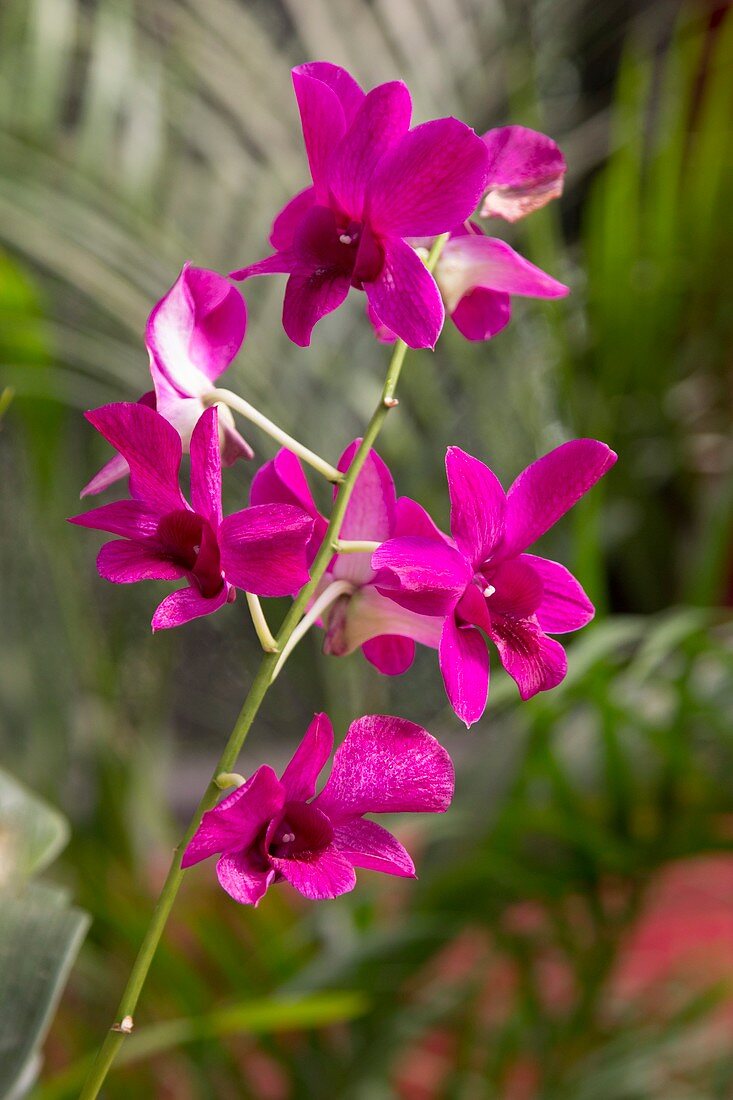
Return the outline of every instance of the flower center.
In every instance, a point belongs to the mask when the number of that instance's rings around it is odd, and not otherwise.
[[[327,817],[315,807],[308,803],[300,801],[292,801],[285,804],[282,817],[273,832],[269,844],[269,854],[276,858],[307,860],[320,854],[333,840],[333,829]]]
[[[163,548],[172,561],[187,571],[196,582],[203,597],[210,598],[218,594],[223,583],[218,542],[210,525],[204,518],[193,512],[181,509],[164,515],[158,526],[157,537]]]
[[[381,272],[384,265],[384,252],[380,243],[366,224],[349,219],[346,215],[324,207],[316,207],[307,218],[300,240],[301,248],[317,263],[317,273],[325,276],[331,273],[337,273],[350,278],[352,286],[362,290],[363,283],[375,280]]]

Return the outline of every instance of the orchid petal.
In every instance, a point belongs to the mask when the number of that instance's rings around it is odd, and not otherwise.
[[[393,531],[396,497],[393,479],[387,466],[375,451],[371,450],[357,476],[341,526],[339,537],[348,540],[364,540],[381,542],[389,538]],[[357,585],[368,583],[374,576],[370,552],[338,555],[332,568],[333,578],[347,580]],[[350,467],[361,441],[356,438],[339,458],[338,469],[345,473]]]
[[[163,600],[156,610],[151,623],[153,631],[177,627],[197,618],[212,614],[230,600],[230,592],[232,591],[226,583],[222,583],[221,589],[213,597],[204,597],[194,585],[173,592]]]
[[[484,341],[492,338],[505,328],[511,319],[511,302],[508,294],[477,287],[463,295],[451,312],[451,319],[463,336],[470,341]]]
[[[469,727],[481,717],[485,709],[488,697],[489,679],[489,659],[486,641],[479,631],[472,626],[458,624],[453,616],[449,615],[445,620],[439,648],[439,663],[448,698],[457,716]]]
[[[407,671],[413,663],[415,655],[415,642],[410,638],[394,635],[379,635],[374,638],[363,643],[362,650],[364,656],[382,675],[395,676],[400,675]]]
[[[353,866],[409,878],[416,877],[414,865],[410,855],[394,836],[377,823],[363,819],[356,819],[339,824],[334,830],[334,845]]]
[[[274,504],[254,506],[225,517],[219,529],[222,568],[229,581],[237,587],[261,596],[281,596],[295,594],[308,580],[306,548],[312,533],[313,521],[306,513],[297,508],[287,505]]]
[[[241,346],[246,330],[246,305],[239,291],[218,273],[186,264],[171,289],[153,309],[146,326],[146,342],[151,358],[151,368],[157,396],[161,376],[182,396],[201,396],[229,365]]]
[[[309,268],[300,265],[290,276],[287,282],[283,305],[283,326],[288,337],[298,346],[305,347],[310,345],[312,330],[318,321],[338,308],[347,297],[350,286],[350,277],[332,268]]]
[[[357,882],[353,866],[334,846],[320,852],[314,857],[308,860],[291,859],[270,857],[271,864],[279,873],[288,882],[305,897],[312,900],[332,899],[352,890]]]
[[[269,240],[270,245],[278,252],[288,251],[292,248],[297,230],[303,218],[316,202],[315,188],[311,186],[306,188],[294,196],[282,209],[274,220]]]
[[[144,580],[177,580],[184,576],[186,571],[170,559],[170,556],[153,546],[120,538],[102,545],[97,558],[97,569],[102,578],[117,584],[133,583]]]
[[[558,146],[546,135],[521,126],[514,125],[490,130],[483,137],[489,156],[487,179],[488,190],[481,209],[481,216],[499,216],[513,222],[540,208],[562,193],[566,162]]]
[[[442,298],[433,277],[415,251],[403,241],[395,237],[384,241],[384,263],[379,275],[374,281],[364,281],[363,286],[370,305],[385,325],[412,348],[433,348],[441,332],[445,313]]]
[[[185,869],[215,854],[244,851],[252,845],[265,825],[282,810],[285,800],[285,791],[272,768],[264,764],[251,776],[248,781],[221,800],[214,808],[205,812],[181,859],[181,867]]]
[[[459,548],[474,567],[478,567],[489,558],[501,540],[503,534],[506,497],[503,489],[495,474],[486,465],[457,447],[448,447],[446,458],[446,468],[451,506],[451,531]]]
[[[372,555],[372,564],[376,571],[375,585],[379,591],[403,607],[422,615],[445,615],[451,611],[473,575],[470,564],[460,552],[444,543],[421,537],[408,536],[389,540],[381,545]]]
[[[279,251],[262,260],[233,271],[229,273],[229,277],[234,280],[243,281],[249,278],[271,274],[289,274],[297,267],[298,261],[291,249],[286,251]]]
[[[534,614],[543,601],[544,588],[542,578],[527,555],[503,561],[489,570],[487,575],[489,584],[488,607],[491,615],[510,615],[517,618],[526,618]]]
[[[217,876],[221,886],[233,899],[241,904],[249,904],[256,907],[275,879],[276,873],[274,869],[262,870],[261,864],[247,852],[236,852],[222,856],[217,863]]]
[[[328,170],[328,181],[331,193],[345,213],[356,221],[363,221],[366,189],[370,178],[381,157],[406,133],[409,128],[412,108],[410,93],[404,83],[397,81],[377,86],[366,95],[350,127],[331,155]]]
[[[567,672],[567,657],[561,644],[546,636],[533,619],[517,619],[507,616],[492,619],[491,638],[497,648],[502,665],[517,684],[522,699],[527,700],[539,692],[553,688],[563,680]]]
[[[70,518],[68,522],[78,526],[107,532],[131,539],[152,539],[156,535],[160,516],[158,512],[151,510],[138,501],[126,499],[107,504]]]
[[[180,491],[178,479],[182,453],[181,439],[177,431],[158,412],[138,403],[114,403],[86,413],[86,418],[128,462],[130,469],[130,492],[132,497],[141,501],[151,508],[166,512],[187,507]]]
[[[350,75],[340,67],[321,62],[298,66],[292,70],[292,80],[300,114],[305,146],[312,178],[319,200],[327,199],[327,166],[334,149],[346,131],[348,123],[363,100],[364,94]]]
[[[564,633],[582,628],[594,617],[595,609],[579,582],[565,567],[558,563],[535,555],[523,554],[519,560],[528,562],[543,581],[543,598],[535,613],[539,626],[546,633]]]
[[[239,458],[251,459],[255,456],[252,448],[234,426],[225,422],[221,410],[227,406],[217,406],[220,410],[219,421],[221,458],[222,466],[231,467]]]
[[[199,419],[192,433],[190,444],[191,468],[190,466],[191,499],[194,510],[208,520],[216,531],[222,518],[221,492],[222,490],[221,467],[217,408],[212,407],[205,410]]]
[[[314,796],[317,779],[332,751],[334,738],[333,728],[326,713],[318,713],[313,718],[301,742],[287,766],[280,780],[288,801],[307,801]]]
[[[250,492],[250,500],[252,505],[279,503],[292,505],[300,508],[314,519],[313,533],[309,541],[307,553],[308,564],[311,565],[323,540],[328,524],[324,517],[319,513],[299,459],[291,452],[282,448],[271,461],[262,466],[253,479]]]
[[[441,542],[448,543],[448,538],[438,527],[424,508],[416,501],[408,497],[402,497],[397,499],[395,510],[395,522],[394,537],[417,536],[436,540]]]
[[[562,517],[615,463],[617,456],[607,445],[592,439],[577,439],[563,444],[532,464],[520,474],[508,491],[506,508],[504,556],[521,552],[538,539]]]
[[[444,812],[451,803],[454,785],[453,766],[445,749],[423,728],[402,718],[379,715],[364,716],[352,723],[342,744],[336,752],[330,777],[315,804],[328,815],[335,826],[346,819],[367,813],[416,812]]]
[[[436,278],[449,312],[454,311],[465,294],[477,288],[536,298],[555,298],[567,295],[569,288],[545,273],[516,252],[504,241],[474,233],[451,237],[444,246],[436,270]]]
[[[419,614],[407,609],[381,593],[371,584],[366,584],[355,591],[346,601],[346,610],[340,632],[340,644],[336,655],[345,655],[370,642],[388,635],[412,640],[433,648],[438,648],[442,623],[438,616]],[[329,652],[335,653],[332,636]],[[327,620],[330,636],[332,623]],[[373,661],[381,671],[385,671],[377,662]],[[367,659],[372,660],[371,656],[365,652]]]
[[[391,237],[433,236],[447,231],[465,221],[473,212],[484,189],[488,155],[482,140],[466,125],[454,118],[444,118],[425,123],[409,131],[381,157],[367,190],[368,216],[376,234]],[[380,319],[392,327],[390,321],[374,303]]]
[[[129,474],[129,467],[125,459],[119,455],[114,455],[81,490],[80,497],[101,493],[106,489]]]

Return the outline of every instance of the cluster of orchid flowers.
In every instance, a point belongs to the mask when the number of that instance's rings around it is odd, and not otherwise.
[[[353,483],[339,530],[319,576],[311,576],[314,562],[331,535],[310,491],[303,461],[331,479],[336,501],[362,441],[352,441],[333,468],[216,382],[240,350],[248,321],[244,299],[232,281],[270,273],[288,274],[282,315],[285,332],[299,346],[309,345],[314,324],[342,303],[351,288],[365,291],[368,316],[378,339],[432,349],[448,314],[466,339],[489,340],[509,322],[512,296],[561,297],[568,289],[470,220],[474,214],[514,221],[561,194],[565,163],[557,145],[544,135],[513,125],[480,136],[456,118],[439,119],[411,128],[411,96],[402,82],[382,84],[366,94],[346,71],[328,63],[312,63],[292,71],[312,182],[278,213],[271,232],[272,256],[225,276],[188,265],[149,316],[146,334],[153,388],[135,403],[112,403],[86,416],[117,452],[81,493],[94,495],[127,476],[130,496],[74,517],[71,522],[118,536],[101,547],[97,562],[99,574],[111,582],[186,581],[159,603],[151,624],[158,631],[213,613],[245,592],[263,648],[274,648],[258,598],[293,596],[312,585],[304,615],[277,656],[272,679],[306,629],[322,628],[325,653],[339,657],[357,650],[384,675],[399,676],[410,668],[417,643],[435,649],[450,705],[467,727],[482,717],[488,698],[490,644],[525,699],[560,684],[567,670],[566,651],[551,635],[577,630],[592,619],[594,606],[566,567],[527,551],[611,466],[617,456],[604,444],[587,438],[567,442],[526,468],[506,492],[487,464],[453,446],[446,457],[451,533],[442,532],[418,502],[397,495],[390,470],[375,451],[370,449]],[[335,755],[329,780],[317,795],[316,782],[334,746],[329,719],[317,714],[281,778],[265,765],[204,814],[182,856],[182,868],[217,854],[219,882],[236,901],[256,905],[273,882],[285,880],[308,898],[332,898],[354,888],[356,866],[412,877],[413,861],[395,837],[364,814],[446,811],[455,784],[449,755],[427,731],[400,717],[368,716],[355,720]],[[235,428],[233,408],[285,444],[252,478],[249,507],[222,515],[222,468],[254,453]],[[189,496],[180,491],[182,454],[190,454]],[[440,237],[442,248],[431,272],[425,260]]]

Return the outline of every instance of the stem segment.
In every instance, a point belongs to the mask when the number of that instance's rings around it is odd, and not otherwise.
[[[327,462],[314,452],[300,443],[266,417],[258,410],[238,395],[226,389],[214,389],[208,398],[212,403],[221,402],[239,413],[283,446],[297,455],[307,464],[316,470],[332,483],[340,483],[343,479],[343,475],[338,469]]]
[[[324,473],[326,466],[335,476],[329,480],[341,481],[323,541],[311,568],[311,579],[295,599],[284,619],[275,639],[279,652],[268,652],[264,654],[231,734],[215,767],[210,781],[177,848],[119,1005],[116,1018],[95,1058],[79,1100],[93,1100],[97,1097],[120,1047],[134,1025],[134,1016],[140,995],[184,875],[180,860],[204,813],[215,805],[222,793],[216,779],[223,773],[231,772],[271,682],[280,657],[294,632],[330,562],[354,485],[389,412],[396,404],[395,394],[408,346],[399,339],[393,350],[379,402],[370,419],[348,471],[344,475],[310,452],[306,452],[319,463],[309,462]],[[249,417],[256,423],[271,423],[235,395],[225,391],[215,391],[218,400],[236,398],[232,406],[242,412],[240,404],[252,410],[256,417]],[[436,238],[426,262],[427,269],[432,271],[449,234]],[[293,449],[291,439],[271,424],[279,434],[276,438],[308,462],[299,444]],[[123,1020],[127,1029],[120,1030]]]
[[[254,627],[259,641],[264,652],[269,653],[274,653],[278,652],[278,645],[270,630],[261,604],[259,599],[255,594],[246,592],[246,599]]]

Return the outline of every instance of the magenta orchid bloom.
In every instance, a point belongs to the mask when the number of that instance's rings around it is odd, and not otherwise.
[[[261,596],[290,596],[308,581],[306,550],[314,521],[299,508],[279,504],[247,508],[223,518],[221,502],[221,464],[217,408],[206,409],[193,428],[190,444],[191,505],[183,498],[178,481],[183,448],[177,430],[159,413],[139,403],[117,403],[86,413],[87,418],[128,463],[131,499],[110,503],[70,519],[74,524],[123,536],[103,545],[96,560],[100,576],[115,583],[132,583],[143,580],[188,580],[188,586],[165,597],[152,618],[153,631],[173,627],[211,613],[234,599],[236,587]]]
[[[327,715],[317,713],[280,780],[270,766],[261,766],[254,775],[213,809],[205,813],[181,860],[184,869],[218,853],[217,874],[221,886],[238,902],[256,906],[273,883],[286,881],[308,899],[331,899],[354,889],[357,866],[401,877],[415,877],[414,863],[402,845],[383,827],[363,817],[368,813],[441,813],[447,810],[453,797],[454,775],[449,755],[427,731],[404,719],[378,715],[363,717],[351,724],[345,739],[335,754],[332,770],[323,790],[314,798],[316,782],[333,748],[333,730]]]
[[[344,656],[361,647],[364,657],[385,675],[399,675],[409,668],[414,658],[416,642],[438,649],[442,625],[436,617],[420,615],[397,604],[377,590],[369,552],[335,554],[314,595],[315,600],[336,582],[344,590],[324,613],[321,621],[326,633],[323,652],[335,656]],[[345,540],[381,542],[396,537],[413,536],[442,537],[423,507],[407,497],[397,498],[391,472],[377,453],[371,450],[357,479],[342,523],[340,537]],[[310,562],[322,544],[327,523],[316,507],[300,462],[292,453],[282,449],[275,458],[260,469],[253,480],[251,498],[253,505],[275,502],[293,504],[303,509],[314,519],[314,530],[309,549]],[[339,459],[338,470],[348,471],[360,442],[358,438],[350,444]]]
[[[440,617],[443,626],[438,657],[448,697],[457,715],[469,726],[481,717],[488,699],[489,659],[485,637],[495,644],[502,665],[517,684],[523,700],[562,682],[568,668],[564,647],[546,635],[577,630],[592,620],[594,608],[578,581],[560,564],[524,551],[560,519],[611,467],[618,456],[603,443],[581,438],[562,445],[528,467],[506,493],[488,466],[454,446],[448,450],[446,462],[454,546],[438,538],[397,538],[384,543],[372,556],[378,590],[411,611]]]
[[[288,273],[282,319],[286,333],[297,345],[308,346],[315,323],[343,303],[351,287],[365,291],[371,309],[384,325],[414,348],[433,347],[443,326],[444,309],[436,283],[405,238],[440,235],[470,217],[485,189],[488,152],[484,143],[468,126],[453,118],[434,120],[410,129],[412,105],[408,89],[401,81],[381,84],[366,94],[346,70],[326,62],[297,66],[292,73],[313,184],[290,201],[275,219],[270,241],[276,252],[266,259],[231,273],[237,280],[270,273]]]
[[[561,195],[567,166],[563,154],[554,141],[542,133],[521,126],[513,125],[490,130],[482,137],[489,153],[489,166],[487,180],[487,191],[480,212],[483,217],[496,216],[514,222],[540,208]]]
[[[245,302],[240,292],[223,277],[212,271],[194,267],[187,262],[172,287],[151,312],[146,328],[146,340],[154,389],[141,397],[138,402],[157,410],[177,429],[187,453],[194,427],[205,408],[213,402],[207,400],[217,379],[228,367],[239,350],[245,335],[247,316]],[[224,465],[230,466],[239,458],[253,458],[253,451],[235,428],[231,410],[220,405],[219,420],[220,446]],[[123,455],[117,455],[108,462],[82,490],[81,496],[99,493],[130,473]]]

